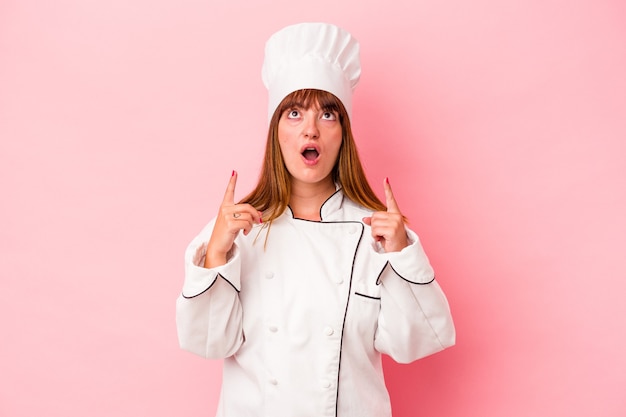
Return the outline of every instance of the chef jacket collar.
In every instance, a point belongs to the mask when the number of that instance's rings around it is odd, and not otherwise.
[[[336,190],[322,205],[320,209],[320,217],[322,222],[335,221],[341,220],[336,215],[340,210],[342,206],[344,196],[340,186],[336,185]],[[295,217],[292,210],[288,205],[289,214],[290,213],[292,218],[296,218]]]
[[[322,221],[327,221],[338,220],[334,218],[334,214],[339,212],[342,206],[344,196],[342,191],[340,187],[336,187],[335,193],[330,196],[322,205],[320,211],[320,216]]]

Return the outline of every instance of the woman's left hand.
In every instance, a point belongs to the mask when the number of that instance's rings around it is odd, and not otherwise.
[[[393,252],[400,251],[408,245],[407,236],[403,217],[393,195],[391,187],[387,178],[385,178],[384,185],[386,200],[387,211],[374,212],[370,217],[363,218],[363,222],[371,227],[371,232],[374,239],[380,243],[386,252]]]

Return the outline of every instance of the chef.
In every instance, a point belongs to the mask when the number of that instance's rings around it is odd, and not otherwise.
[[[409,228],[395,199],[388,178],[383,181],[385,204],[378,199],[365,177],[351,129],[352,93],[360,77],[359,44],[351,34],[336,26],[323,23],[306,23],[289,26],[272,35],[266,44],[262,76],[269,93],[269,126],[265,154],[257,186],[239,202],[234,201],[237,173],[233,170],[217,214],[189,245],[185,253],[185,279],[175,310],[180,347],[207,358],[224,359],[222,387],[217,416],[236,417],[390,417],[391,406],[383,375],[381,355],[385,354],[397,361],[406,364],[455,344],[455,331],[447,301],[416,233]]]

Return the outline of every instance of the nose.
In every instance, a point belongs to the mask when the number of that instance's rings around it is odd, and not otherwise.
[[[319,129],[318,129],[316,117],[313,117],[309,116],[308,118],[307,116],[305,123],[303,127],[303,134],[306,138],[313,139],[317,139],[319,136]]]

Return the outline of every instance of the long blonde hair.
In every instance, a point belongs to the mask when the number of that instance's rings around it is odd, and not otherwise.
[[[288,206],[291,194],[291,187],[290,176],[283,159],[278,139],[278,123],[284,111],[297,106],[306,109],[315,104],[326,111],[337,111],[342,128],[342,142],[337,160],[332,172],[333,179],[342,189],[345,196],[356,203],[374,211],[383,211],[387,208],[376,196],[368,182],[361,164],[352,132],[349,117],[341,101],[332,94],[323,90],[309,89],[302,89],[294,92],[285,97],[275,111],[270,122],[265,151],[265,156],[257,185],[252,192],[242,199],[240,203],[248,203],[263,213],[263,221],[270,223],[284,212]]]

